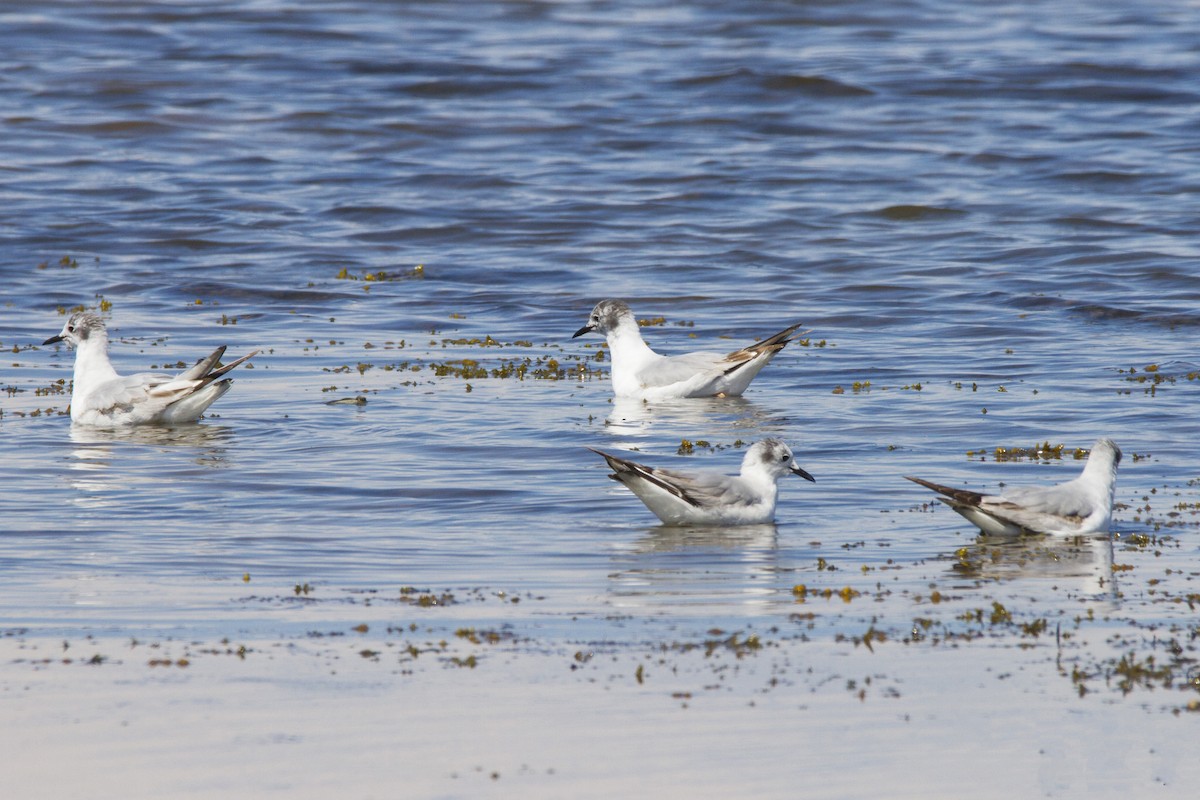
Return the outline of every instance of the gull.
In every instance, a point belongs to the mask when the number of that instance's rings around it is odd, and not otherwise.
[[[660,520],[669,525],[754,525],[773,522],[775,512],[779,478],[790,472],[815,483],[815,478],[796,464],[791,449],[778,438],[768,438],[754,444],[746,451],[739,476],[730,476],[714,471],[683,472],[670,469],[651,468],[593,448],[587,448],[603,457],[614,471],[609,477],[622,483],[635,493]]]
[[[801,325],[796,324],[761,341],[730,353],[696,352],[675,356],[665,356],[655,353],[643,340],[635,317],[625,301],[609,299],[599,302],[594,308],[587,324],[575,332],[573,339],[593,331],[606,335],[612,361],[611,376],[614,394],[619,397],[637,397],[649,400],[720,396],[740,396],[763,367],[791,341],[792,335]]]
[[[1117,468],[1122,456],[1121,450],[1110,438],[1099,438],[1093,446],[1081,475],[1070,481],[1046,488],[1012,488],[999,495],[987,495],[945,486],[914,477],[906,478],[939,493],[938,498],[987,534],[1012,535],[1023,533],[1038,533],[1064,535],[1084,535],[1109,531],[1110,526]]]
[[[221,377],[259,352],[255,351],[223,366],[218,364],[227,347],[222,346],[187,370],[176,375],[145,373],[123,376],[117,374],[108,357],[108,336],[104,322],[99,316],[85,311],[71,315],[60,333],[46,340],[43,345],[64,341],[76,350],[73,387],[70,409],[73,424],[110,428],[144,424],[174,424],[194,421],[231,387],[231,379]]]

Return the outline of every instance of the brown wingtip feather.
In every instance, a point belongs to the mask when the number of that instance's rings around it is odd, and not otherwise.
[[[903,476],[907,479],[940,494],[966,505],[980,506],[983,496],[979,493],[955,488],[935,483],[922,479],[910,476]]]
[[[793,339],[792,335],[803,323],[797,323],[767,338],[731,353],[725,357],[725,361],[736,362],[724,372],[730,374],[762,354],[767,353],[773,354],[783,349]]]
[[[613,456],[608,453],[595,448],[589,446],[585,446],[588,450],[601,456],[607,460],[618,457]]]
[[[179,374],[179,379],[184,379],[203,380],[220,360],[226,350],[224,345],[217,348],[208,356],[198,360],[192,367]]]
[[[639,466],[634,462],[628,461],[619,457],[589,446],[585,448],[599,455],[604,458],[610,467],[618,473],[622,472],[634,471]],[[621,480],[618,474],[608,476],[616,480]]]
[[[615,472],[607,477],[626,484],[630,480],[637,478],[653,484],[693,506],[699,507],[700,503],[678,487],[656,475],[654,469],[604,452],[591,447],[586,448],[602,456]]]
[[[260,350],[255,350],[227,364],[221,366],[206,375],[205,380],[210,382],[219,378],[253,357],[261,352]],[[220,349],[223,351],[224,347]]]
[[[760,349],[770,347],[775,347],[780,350],[794,338],[792,334],[801,327],[802,323],[797,323],[769,337],[746,348],[748,350]]]
[[[726,358],[732,358],[740,354],[754,354],[767,350],[778,351],[787,345],[793,339],[792,335],[803,323],[797,323],[773,335],[745,347],[731,354]]]

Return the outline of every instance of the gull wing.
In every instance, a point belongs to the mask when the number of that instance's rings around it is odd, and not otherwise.
[[[92,388],[86,400],[88,423],[101,425],[158,422],[176,423],[195,420],[213,402],[228,390],[231,384],[229,379],[220,380],[224,375],[259,352],[255,351],[223,366],[218,363],[226,348],[221,347],[195,365],[175,376],[159,373],[142,373],[117,377]]]
[[[725,371],[723,363],[725,356],[719,353],[695,352],[671,357],[660,356],[637,372],[636,378],[643,389],[652,389],[679,384],[695,384],[695,389],[699,389],[721,377]]]
[[[657,470],[590,447],[588,449],[604,458],[613,472],[609,477],[630,486],[638,482],[644,482],[656,487],[683,502],[693,506],[700,506],[697,502],[689,497],[678,485],[660,476]]]
[[[142,424],[163,420],[180,401],[193,396],[199,381],[181,381],[169,375],[154,373],[141,373],[127,376],[119,376],[91,387],[84,396],[72,396],[72,421],[105,427]]]
[[[220,346],[213,353],[197,362],[194,366],[175,376],[175,380],[182,381],[200,381],[202,385],[216,380],[259,353],[259,350],[255,350],[244,356],[224,365],[219,364],[220,359],[226,351],[227,346]]]
[[[1065,517],[1074,516],[1086,516],[1091,513],[1093,504],[1089,497],[1082,489],[1077,479],[1054,487],[1036,488],[1014,488],[1005,492],[998,498],[992,498],[998,504],[1009,504],[1016,505],[1033,512]]]
[[[726,374],[732,373],[763,355],[772,356],[784,348],[792,340],[794,332],[800,327],[802,323],[797,323],[765,339],[728,354],[721,360],[732,364],[724,369]]]
[[[752,505],[761,499],[747,489],[740,478],[710,471],[682,473],[674,470],[653,468],[592,448],[588,448],[605,458],[614,472],[608,477],[623,483],[632,489],[643,488],[648,484],[686,504],[696,508],[721,508],[740,505]]]
[[[1060,530],[1077,530],[1094,511],[1093,504],[1077,481],[1071,481],[1061,485],[1047,488],[1018,488],[1007,491],[999,497],[985,498],[981,507],[991,514],[1028,529],[1037,531]]]
[[[209,383],[223,376],[238,366],[247,361],[259,353],[259,350],[255,350],[227,364],[221,365],[206,374],[204,382]],[[223,352],[225,348],[221,347],[218,352]]]
[[[166,400],[166,405],[160,410],[160,418],[162,422],[173,423],[193,421],[199,418],[211,404],[231,388],[232,379],[223,377],[228,373],[260,352],[256,350],[227,364],[219,365],[219,360],[226,348],[222,346],[196,365],[169,382],[153,387],[151,393]]]
[[[1075,481],[1055,487],[1013,489],[1000,496],[991,496],[938,484],[918,478],[905,476],[910,480],[938,493],[942,501],[988,533],[1019,532],[1015,530],[1004,531],[1004,526],[1034,532],[1060,531],[1064,529],[1078,529],[1091,510],[1086,498],[1074,488]]]
[[[993,500],[982,505],[979,510],[992,516],[1028,531],[1042,533],[1079,531],[1087,515],[1067,514],[1058,514],[1036,511],[1008,502]]]
[[[954,500],[956,504],[960,505],[978,507],[985,496],[975,492],[958,489],[911,476],[905,476],[906,479],[932,490],[950,500]]]
[[[161,387],[169,385],[176,380],[170,375],[156,373],[140,373],[127,376],[120,376],[96,386],[89,395],[88,403],[102,414],[124,409],[128,410],[154,399],[159,400],[164,396],[156,391]],[[165,406],[169,401],[154,402],[156,406]]]
[[[1025,527],[1018,523],[1010,522],[994,513],[990,508],[986,509],[982,506],[989,498],[979,493],[960,489],[909,476],[904,477],[937,493],[941,501],[986,533],[997,535],[1011,535],[1019,533]]]
[[[202,378],[208,374],[219,361],[227,348],[223,345],[218,348],[210,355],[200,360],[192,367],[178,374],[176,378],[182,380],[197,380]]]
[[[701,471],[686,473],[665,469],[659,469],[654,472],[660,479],[673,485],[694,505],[698,507],[724,508],[733,506],[752,505],[762,500],[745,486],[739,477],[710,471]]]
[[[799,326],[797,324],[754,344],[730,353],[707,352],[703,351],[673,356],[657,356],[644,365],[634,375],[643,392],[649,397],[663,396],[668,397],[734,396],[741,394],[761,369],[788,343]]]

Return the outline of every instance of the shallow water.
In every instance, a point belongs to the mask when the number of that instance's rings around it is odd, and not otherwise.
[[[1197,9],[1186,3],[966,7],[938,2],[873,4],[387,3],[296,3],[0,8],[0,118],[4,125],[0,346],[5,348],[0,447],[7,470],[0,541],[0,683],[13,727],[1,740],[19,765],[14,786],[33,786],[47,761],[76,762],[82,787],[124,745],[119,764],[146,779],[126,793],[208,796],[229,787],[198,767],[204,755],[236,762],[246,742],[215,729],[208,707],[265,727],[238,774],[259,794],[379,793],[399,773],[416,796],[607,795],[640,787],[698,794],[788,795],[798,776],[779,761],[803,750],[807,784],[839,797],[892,785],[900,796],[956,793],[940,756],[982,731],[1013,768],[972,795],[1186,795],[1197,768],[1173,745],[1195,706],[1198,505],[1197,214]],[[104,306],[121,372],[192,362],[218,345],[262,350],[203,424],[171,431],[73,431],[66,416],[72,353],[37,344],[60,329],[66,308]],[[785,437],[817,481],[785,483],[774,527],[666,530],[583,448],[636,449],[645,461],[737,468],[741,445],[769,435]],[[799,321],[812,331],[764,370],[744,398],[645,405],[612,402],[598,338],[570,339],[598,298],[627,298],[660,351],[730,350]],[[1082,466],[1069,455],[1104,434],[1123,446],[1114,541],[986,543],[903,474],[979,488],[1068,479]],[[994,448],[1065,443],[1065,457],[995,461]],[[575,743],[527,731],[571,722],[570,703],[595,726]],[[419,730],[430,741],[386,769],[368,755],[409,744]],[[1130,730],[1067,748],[1053,731]],[[203,733],[204,743],[155,729],[170,714]],[[979,749],[951,775],[974,780],[992,755]],[[151,668],[149,646],[189,665]],[[367,758],[348,776],[336,755]],[[57,741],[59,717],[80,723]],[[677,456],[682,439],[710,444]],[[861,753],[890,753],[874,770]],[[607,773],[596,761],[637,765]],[[489,374],[463,375],[463,358]]]

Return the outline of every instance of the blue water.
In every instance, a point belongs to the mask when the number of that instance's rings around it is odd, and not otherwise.
[[[718,625],[768,629],[796,610],[792,586],[876,591],[874,602],[820,607],[820,635],[863,629],[866,619],[901,635],[932,586],[958,597],[939,618],[998,599],[1035,598],[1040,614],[1069,617],[1093,601],[1119,624],[1192,625],[1189,605],[1160,599],[1196,590],[1200,419],[1197,193],[1200,189],[1200,11],[1192,4],[763,3],[491,2],[41,4],[0,8],[0,242],[1,451],[0,628],[44,635],[298,636],[311,626],[290,588],[307,582],[332,620],[357,621],[356,592],[420,589],[526,598],[522,604],[458,604],[445,624],[491,618],[553,640],[636,641]],[[965,575],[955,565],[975,534],[903,474],[980,488],[1072,478],[1081,464],[1070,458],[996,463],[993,449],[1047,442],[1083,448],[1103,434],[1123,446],[1115,561],[1135,564],[1110,582],[1104,548],[1036,555],[985,550],[997,571]],[[104,306],[120,372],[193,361],[223,343],[232,355],[263,348],[203,424],[176,432],[72,431],[66,412],[72,353],[37,344],[60,329],[65,309]],[[737,468],[743,441],[782,435],[817,481],[783,485],[777,525],[764,530],[668,531],[583,448],[638,449],[644,461]],[[614,406],[598,339],[569,338],[604,296],[629,300],[657,350],[732,349],[799,321],[812,330],[765,369],[742,399]],[[436,367],[461,358],[490,370],[527,365],[526,378],[438,375]],[[1121,546],[1133,534],[1171,536],[1159,554]],[[682,438],[714,445],[679,457]],[[363,406],[326,404],[361,395]]]

